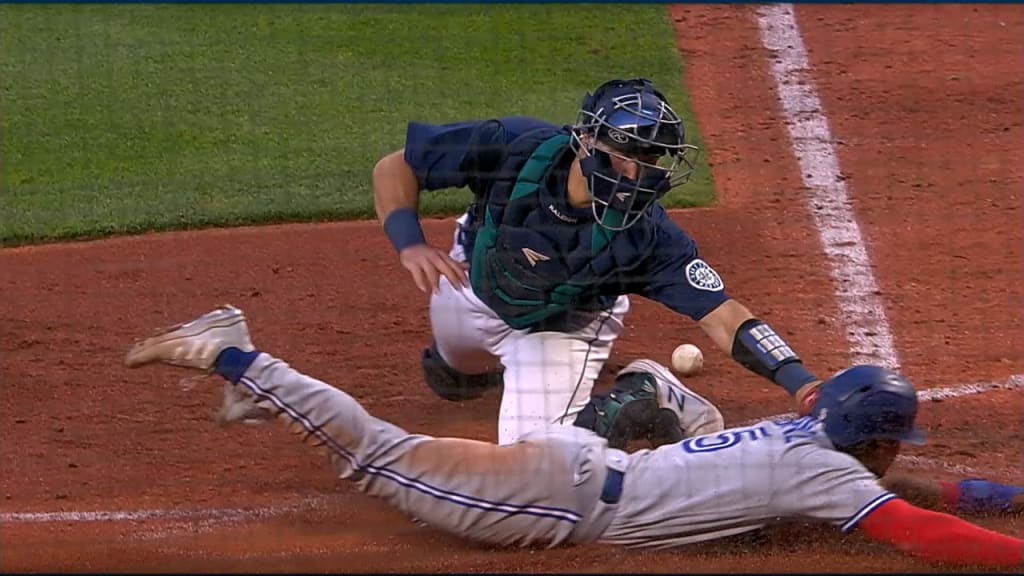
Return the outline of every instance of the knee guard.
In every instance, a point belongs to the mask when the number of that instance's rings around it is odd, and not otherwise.
[[[433,345],[423,351],[421,360],[426,383],[437,395],[446,400],[456,402],[480,398],[486,390],[502,385],[502,371],[497,371],[473,375],[462,374],[447,364],[441,357]]]

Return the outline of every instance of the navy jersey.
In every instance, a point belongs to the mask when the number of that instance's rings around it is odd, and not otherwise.
[[[652,207],[649,217],[655,229],[656,239],[653,249],[641,262],[626,273],[605,280],[594,289],[603,306],[616,296],[623,294],[636,294],[658,302],[697,321],[728,299],[722,279],[699,255],[696,243],[670,218],[662,207],[656,204]],[[421,189],[429,191],[453,188],[486,186],[478,174],[473,174],[465,168],[467,159],[477,152],[475,134],[486,121],[467,121],[440,125],[410,122],[407,130],[404,158],[413,171]],[[561,205],[545,207],[548,214],[539,215],[546,224],[568,226],[594,223],[591,208],[573,208],[563,192]],[[504,127],[504,141],[506,145],[525,133],[542,128],[557,129],[555,125],[538,119],[520,116],[499,118]],[[566,190],[569,165],[553,170],[547,185],[549,189]],[[472,253],[473,236],[464,236],[461,240],[467,253]]]

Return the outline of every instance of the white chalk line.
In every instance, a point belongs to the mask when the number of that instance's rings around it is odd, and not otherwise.
[[[766,4],[757,10],[762,45],[772,53],[769,64],[803,182],[809,193],[806,200],[834,279],[840,316],[847,331],[853,364],[870,363],[879,364],[895,370],[900,368],[900,362],[864,238],[856,218],[834,146],[830,126],[815,88],[808,57],[792,4]],[[973,384],[920,391],[918,399],[936,401],[1000,389],[1021,387],[1024,383],[1024,375],[1015,375],[1002,382]],[[959,466],[917,457],[901,457],[906,462],[957,470]],[[961,473],[977,474],[969,468],[959,467]],[[796,414],[785,414],[768,418],[792,417]]]
[[[224,510],[225,513],[209,517],[172,521],[171,526],[153,527],[143,530],[136,530],[129,536],[134,540],[153,540],[162,539],[182,534],[196,535],[210,532],[224,526],[241,524],[253,520],[263,520],[291,513],[304,512],[323,508],[327,498],[323,497],[314,497],[289,505],[258,508]]]
[[[987,477],[988,475],[966,465],[956,464],[940,460],[910,455],[899,455],[896,460],[901,463],[910,467],[917,468],[940,469],[966,477]]]
[[[200,528],[203,532],[219,525],[242,522],[253,519],[265,519],[289,513],[322,508],[328,499],[324,497],[312,497],[293,504],[243,508],[162,509],[107,511],[12,512],[0,513],[0,524],[78,523],[95,522],[127,522],[140,523],[150,521],[176,521],[190,523],[188,529]],[[175,532],[173,528],[165,531],[151,530],[138,536],[143,539],[164,537]]]
[[[835,281],[839,313],[850,343],[853,362],[879,364],[891,369],[898,369],[900,365],[889,324],[863,236],[855,215],[833,143],[833,137],[810,73],[807,53],[796,20],[792,4],[767,4],[757,10],[762,43],[773,55],[769,62],[794,152],[799,164],[804,185],[809,191],[806,201]]]
[[[161,554],[208,560],[256,560],[287,559],[299,556],[305,557],[312,556],[322,556],[332,553],[331,549],[321,546],[305,549],[273,551],[274,550],[262,551],[241,550],[228,552],[216,550],[199,550],[180,547],[163,546],[157,549]],[[358,551],[362,552],[385,553],[394,553],[394,546],[378,546],[376,547],[361,547]],[[354,550],[347,546],[345,551],[350,553]]]

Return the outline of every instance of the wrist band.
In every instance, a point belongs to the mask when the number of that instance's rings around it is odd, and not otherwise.
[[[819,379],[809,372],[803,364],[799,361],[791,361],[779,367],[776,371],[774,375],[773,381],[784,388],[791,396],[795,396],[803,386]]]
[[[403,207],[394,210],[388,215],[383,224],[384,231],[394,248],[399,253],[407,247],[426,243],[425,237],[420,224],[416,210],[411,208]]]

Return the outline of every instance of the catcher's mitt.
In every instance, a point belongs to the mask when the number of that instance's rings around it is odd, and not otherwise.
[[[613,389],[607,394],[594,396],[576,420],[576,425],[593,430],[599,435],[606,438],[610,447],[624,450],[634,440],[646,440],[653,447],[683,440],[683,435],[677,415],[669,409],[661,408],[657,400],[656,385],[651,375],[644,373],[628,373],[618,378]]]

